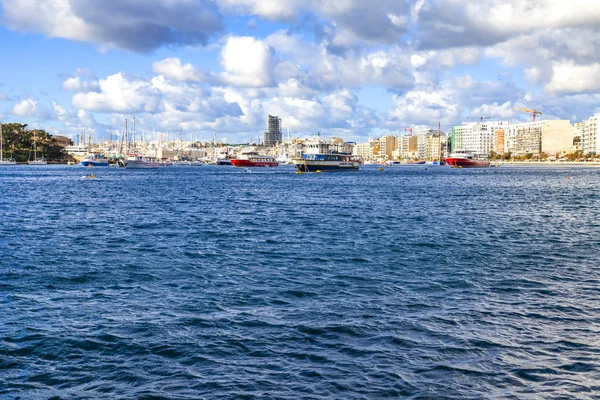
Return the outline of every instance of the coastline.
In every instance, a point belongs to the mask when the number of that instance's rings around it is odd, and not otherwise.
[[[596,167],[600,167],[600,162],[561,162],[539,161],[515,161],[509,162],[505,161],[501,162],[493,162],[492,160],[491,164],[501,167],[506,166],[513,166],[517,167],[526,166],[533,166],[556,167],[573,166]]]

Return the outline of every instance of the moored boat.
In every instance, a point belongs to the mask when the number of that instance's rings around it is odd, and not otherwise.
[[[126,160],[124,160],[124,165],[126,169],[153,169],[159,167],[160,163],[156,158],[152,157],[147,157],[137,154],[128,154]]]
[[[109,164],[108,160],[104,155],[100,154],[97,154],[91,153],[86,155],[83,160],[79,161],[82,166],[108,166]]]
[[[231,162],[235,167],[276,167],[280,164],[275,160],[275,157],[267,155],[261,155],[257,153],[248,153],[243,155],[236,159],[232,159]]]
[[[453,153],[445,160],[448,165],[453,168],[476,168],[489,167],[491,163],[487,160],[481,159],[476,158],[473,154],[465,153]]]

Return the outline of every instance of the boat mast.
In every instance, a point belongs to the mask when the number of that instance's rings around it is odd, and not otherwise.
[[[34,129],[33,133],[34,145],[34,161],[38,160],[37,159],[36,144],[36,132]]]
[[[4,161],[3,160],[3,136],[2,127],[2,123],[0,120],[0,162]]]

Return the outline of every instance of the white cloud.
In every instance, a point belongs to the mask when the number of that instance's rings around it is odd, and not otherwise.
[[[557,93],[577,93],[596,92],[600,90],[600,63],[588,65],[576,65],[573,61],[561,63],[554,63],[552,67],[553,72],[551,81],[545,87],[546,90]]]
[[[502,104],[495,102],[491,104],[485,104],[478,107],[473,110],[470,115],[474,117],[492,117],[495,119],[504,119],[504,120],[512,118],[514,116],[515,112],[512,107],[511,101],[508,101]]]
[[[203,73],[190,63],[182,64],[180,58],[169,58],[153,63],[153,72],[164,75],[167,78],[182,82],[199,82],[203,80]]]
[[[222,58],[222,65],[225,71],[221,76],[224,82],[230,85],[246,87],[262,87],[274,85],[273,72],[275,66],[274,51],[269,45],[252,37],[229,37],[221,52]]]
[[[99,92],[78,93],[74,95],[72,103],[74,107],[87,110],[99,112],[124,112],[128,113],[147,112],[155,112],[159,110],[160,100],[160,93],[153,88],[151,83],[141,79],[129,79],[122,73],[117,73],[99,81]]]
[[[30,117],[37,116],[39,113],[38,104],[37,100],[30,98],[23,100],[17,104],[12,108],[12,113],[17,116],[24,117]]]
[[[72,76],[63,81],[62,86],[63,91],[64,90],[77,92],[84,91],[98,90],[99,86],[98,82],[95,80],[90,81],[82,79],[80,76]]]
[[[210,36],[223,29],[221,18],[212,2],[207,0],[178,0],[126,1],[115,2],[100,0],[0,0],[3,6],[3,18],[9,29],[27,32],[41,33],[51,37],[57,37],[79,41],[99,43],[109,48],[114,47],[145,52],[166,45],[185,45],[206,44]]]

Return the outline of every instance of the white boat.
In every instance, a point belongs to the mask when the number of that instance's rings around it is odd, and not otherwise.
[[[347,143],[334,143],[330,141],[321,140],[320,138],[305,143],[306,150],[297,157],[293,158],[293,163],[298,172],[335,171],[357,171],[360,167],[360,162],[356,157],[347,152],[343,151]]]
[[[34,147],[34,160],[28,162],[29,165],[45,165],[47,164],[47,160],[45,158],[37,159],[37,151],[36,142],[35,129],[34,132],[34,143],[33,141]]]
[[[196,160],[194,161],[190,161],[190,166],[202,166],[206,164],[204,161],[200,160]]]
[[[2,128],[2,124],[0,121],[0,166],[6,166],[17,165],[15,160],[11,158],[7,159],[3,159],[3,141]]]
[[[154,169],[159,167],[160,163],[155,157],[147,157],[137,154],[128,154],[126,159],[124,162],[125,168],[130,169]]]

